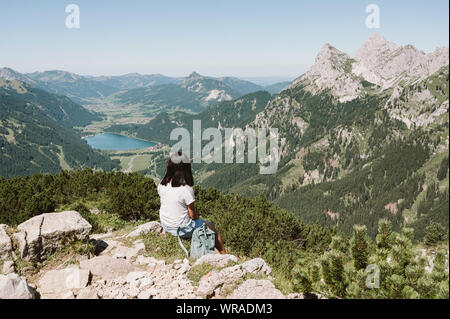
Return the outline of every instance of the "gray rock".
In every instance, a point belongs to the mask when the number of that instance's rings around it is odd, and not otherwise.
[[[267,275],[271,273],[272,271],[271,269],[265,262],[262,258],[256,258],[242,264],[242,267],[246,272],[259,275],[263,275],[263,274]]]
[[[148,278],[144,278],[140,281],[139,285],[139,289],[141,290],[145,290],[149,288],[154,285],[154,281],[152,279]]]
[[[228,267],[218,272],[213,271],[205,276],[200,280],[199,285],[197,292],[201,297],[209,298],[217,294],[216,288],[227,288],[231,287],[240,279],[244,276],[246,272],[240,265],[237,265],[232,267]]]
[[[143,224],[139,226],[133,231],[126,236],[129,237],[135,237],[147,234],[151,232],[152,232],[156,234],[160,234],[164,233],[164,231],[160,223],[156,221],[151,221],[151,222]]]
[[[260,280],[251,279],[247,280],[235,289],[232,294],[228,296],[228,299],[285,299],[285,296],[277,289],[275,287],[271,281],[267,280]]]
[[[58,294],[70,290],[75,289],[79,289],[83,288],[87,286],[89,282],[90,272],[89,270],[73,268],[67,268],[60,270],[51,270],[45,273],[43,277],[39,280],[39,292],[43,294]]]
[[[135,271],[135,267],[127,261],[123,259],[116,259],[112,257],[108,256],[98,256],[91,259],[80,262],[80,268],[90,270],[93,275],[98,276],[105,279],[112,279],[120,277],[125,276],[129,273]]]
[[[145,252],[145,244],[141,242],[137,243],[132,247],[129,247],[121,245],[117,245],[115,248],[111,250],[111,254],[112,254],[117,258],[121,258],[125,259],[130,260]]]
[[[0,224],[0,260],[8,258],[11,255],[12,251],[12,242],[6,231],[6,227],[8,227],[4,224]]]
[[[0,299],[34,299],[35,295],[32,289],[28,285],[26,279],[14,273],[7,275],[0,275]]]
[[[44,260],[48,257],[58,248],[67,243],[87,238],[92,228],[92,227],[77,211],[66,211],[59,213],[49,213],[36,216],[26,221],[18,226],[19,233],[14,234],[19,243],[19,249],[21,253],[21,257],[27,260],[40,261]]]
[[[227,254],[223,255],[219,254],[207,254],[197,259],[193,265],[193,267],[197,266],[201,264],[207,263],[216,267],[225,267],[229,264],[230,260],[232,262],[238,262],[238,258],[236,256]]]
[[[15,269],[14,266],[15,266],[13,261],[8,260],[4,262],[2,268],[2,273],[5,275],[7,275],[11,273],[14,273]]]
[[[206,298],[210,298],[234,287],[239,279],[243,278],[245,274],[250,273],[258,275],[267,275],[271,273],[271,269],[262,258],[256,258],[239,265],[225,268],[218,272],[214,271],[204,277],[200,280],[198,289],[197,291],[199,295]]]
[[[69,291],[67,292],[63,294],[62,294],[60,299],[75,299],[75,297],[72,291]]]
[[[139,293],[140,294],[136,297],[139,299],[150,299],[158,294],[158,291],[153,287],[148,289],[147,289]]]
[[[79,291],[76,297],[76,299],[99,299],[98,293],[97,292],[93,287],[89,286],[84,288]]]
[[[126,277],[127,284],[138,280],[143,278],[147,276],[149,274],[146,272],[130,272]]]

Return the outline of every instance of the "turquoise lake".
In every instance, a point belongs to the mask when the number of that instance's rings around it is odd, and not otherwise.
[[[102,133],[94,136],[90,136],[85,138],[88,144],[93,148],[103,150],[133,150],[146,148],[151,147],[156,145],[155,143],[147,141],[121,135],[109,133]]]

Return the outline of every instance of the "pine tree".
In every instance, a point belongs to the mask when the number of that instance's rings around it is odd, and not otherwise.
[[[376,237],[376,243],[378,248],[383,249],[389,249],[393,246],[392,245],[394,239],[394,236],[392,232],[392,226],[391,222],[386,219],[380,219],[378,225],[378,233]]]
[[[435,222],[432,223],[426,227],[425,244],[429,246],[435,245],[436,244],[442,241],[445,241],[447,237],[445,228],[440,224]]]
[[[368,259],[368,242],[367,229],[365,225],[361,226],[362,225],[354,225],[353,230],[353,236],[351,242],[351,250],[354,261],[355,270],[364,269],[367,267]]]
[[[343,261],[344,257],[342,253],[336,250],[332,250],[324,254],[324,258],[321,260],[322,270],[325,282],[326,282],[334,295],[341,297],[345,297],[345,291],[347,286],[347,282],[345,277],[344,266]]]
[[[441,162],[440,166],[437,173],[437,177],[439,180],[443,180],[447,176],[447,172],[449,169],[449,157],[445,157]]]

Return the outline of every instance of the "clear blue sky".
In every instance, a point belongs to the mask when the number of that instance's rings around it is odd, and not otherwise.
[[[448,46],[449,28],[449,0],[431,0],[425,1],[407,0],[363,1],[359,0],[325,1],[278,0],[274,1],[254,0],[169,0],[159,1],[53,0],[19,0],[9,1],[1,0],[0,5],[0,67],[7,66],[22,72],[29,72],[53,69],[61,69],[82,74],[121,74],[130,72],[149,73],[161,73],[172,76],[184,76],[194,70],[202,74],[214,76],[230,75],[243,77],[256,76],[285,76],[296,77],[308,69],[323,44],[328,42],[339,49],[352,55],[370,34],[378,31],[389,40],[401,44],[411,44],[429,53],[437,47]],[[79,5],[81,13],[81,28],[77,30],[65,28],[65,6],[71,3]],[[365,8],[370,3],[378,4],[381,10],[381,28],[376,30],[365,28],[366,15]]]

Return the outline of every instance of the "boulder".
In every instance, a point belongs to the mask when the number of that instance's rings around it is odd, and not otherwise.
[[[156,234],[160,234],[164,233],[164,231],[160,223],[156,221],[153,221],[146,223],[139,226],[133,231],[126,236],[129,237],[135,237],[147,234],[151,232],[152,232]]]
[[[75,297],[72,291],[69,291],[67,292],[63,294],[62,294],[60,299],[75,299]]]
[[[225,291],[234,287],[237,281],[244,277],[245,274],[250,273],[257,275],[267,275],[271,273],[271,269],[262,258],[256,258],[239,265],[225,268],[218,272],[214,271],[206,275],[200,280],[198,289],[197,291],[200,296],[208,298],[220,294]]]
[[[145,249],[145,244],[142,242],[135,242],[133,246],[134,247],[129,247],[121,245],[118,245],[109,251],[116,258],[121,258],[125,259],[130,260],[145,252],[146,248]]]
[[[249,279],[240,285],[234,290],[232,294],[227,297],[229,299],[285,299],[285,296],[277,289],[275,287],[271,281],[267,280],[261,280]]]
[[[193,267],[206,263],[219,268],[224,267],[228,265],[230,261],[233,262],[238,262],[238,258],[236,256],[227,254],[223,255],[219,254],[207,254],[197,259],[193,265]]]
[[[117,259],[110,256],[98,256],[91,259],[82,261],[80,263],[80,268],[89,270],[93,275],[98,276],[105,279],[112,279],[120,277],[125,276],[129,273],[135,271],[135,267],[124,259]]]
[[[242,264],[242,268],[248,273],[250,273],[258,275],[267,275],[271,273],[272,271],[271,269],[265,262],[262,258],[256,258],[251,260],[250,260]]]
[[[237,266],[228,267],[224,269],[219,272],[214,271],[207,274],[200,280],[199,285],[197,292],[201,297],[209,298],[221,292],[216,289],[228,288],[233,287],[235,283],[245,275],[245,270],[239,265],[235,265]]]
[[[2,268],[2,274],[7,275],[11,273],[14,273],[15,269],[14,265],[15,266],[13,261],[9,260],[8,260],[4,262]]]
[[[4,224],[0,224],[0,260],[8,258],[11,255],[12,251],[12,242],[6,231],[6,227],[8,227]]]
[[[77,211],[67,211],[58,213],[49,213],[36,216],[26,221],[18,226],[19,233],[13,234],[19,243],[19,248],[21,255],[25,260],[40,261],[44,260],[52,254],[57,249],[67,243],[87,238],[92,228],[92,227]]]
[[[14,273],[7,275],[0,275],[0,299],[34,299],[35,295],[31,287],[27,283],[26,279]]]
[[[129,273],[126,277],[126,281],[127,283],[131,283],[139,280],[147,276],[149,274],[146,272],[138,271],[140,272],[133,272]]]
[[[90,272],[89,270],[73,268],[68,268],[60,270],[51,270],[45,273],[43,277],[39,280],[39,289],[38,289],[41,294],[58,294],[70,290],[75,289],[79,289],[83,288],[87,286],[89,282]]]
[[[76,299],[99,299],[98,293],[97,292],[93,287],[89,286],[84,288],[79,291],[76,297]]]

